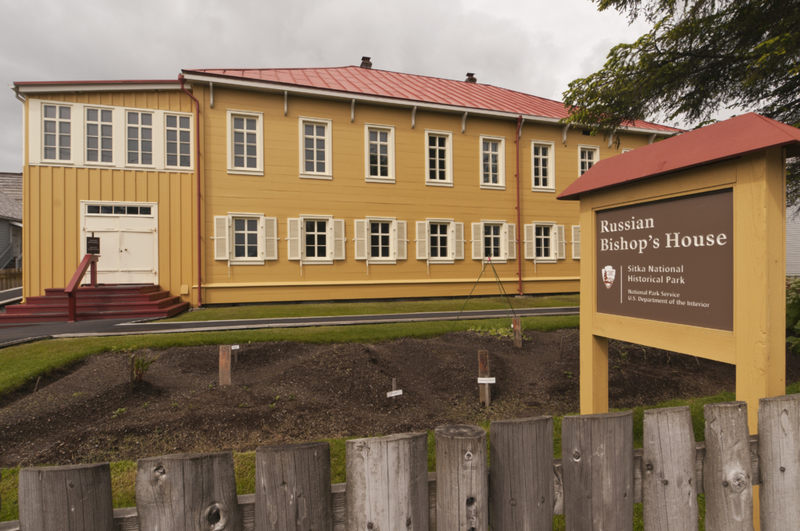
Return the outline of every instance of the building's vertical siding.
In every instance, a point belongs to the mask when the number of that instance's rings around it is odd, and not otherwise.
[[[180,295],[182,285],[193,285],[191,258],[196,231],[192,215],[192,203],[195,196],[194,173],[187,173],[125,169],[26,165],[23,172],[24,202],[23,216],[24,238],[24,297],[43,295],[46,288],[66,286],[80,262],[81,214],[80,201],[154,202],[158,204],[158,256],[159,284],[173,295]],[[100,105],[110,105],[189,112],[193,110],[189,98],[174,91],[140,93],[132,92],[47,95],[43,99]],[[26,161],[29,147],[26,140]],[[191,292],[183,300],[190,300]]]

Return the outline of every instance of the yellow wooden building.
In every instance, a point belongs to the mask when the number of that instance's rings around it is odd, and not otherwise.
[[[489,256],[509,293],[535,294],[579,291],[580,230],[578,205],[556,201],[556,196],[595,162],[675,133],[676,129],[644,122],[634,123],[615,139],[601,138],[558,123],[567,113],[562,103],[476,82],[470,73],[465,82],[376,70],[366,57],[360,66],[309,69],[185,70],[176,80],[91,82],[15,82],[14,89],[24,105],[24,296],[43,295],[46,288],[66,286],[86,251],[86,236],[100,236],[99,282],[110,284],[156,284],[194,305],[276,301],[459,296],[468,295]],[[498,293],[494,278],[484,277],[475,294]]]

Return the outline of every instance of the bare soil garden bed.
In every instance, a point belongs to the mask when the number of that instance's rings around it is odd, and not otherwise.
[[[242,344],[232,368],[232,386],[218,387],[219,346],[173,348],[162,352],[145,377],[145,381],[131,392],[128,381],[128,353],[107,353],[91,357],[42,383],[35,394],[28,388],[0,402],[0,467],[106,461],[172,453],[228,450],[247,451],[266,444],[307,441],[346,436],[363,436],[435,429],[438,425],[572,412],[579,410],[579,343],[577,329],[551,332],[526,332],[523,349],[515,349],[511,339],[470,332],[455,332],[433,339],[406,339],[376,344],[337,344],[323,345],[283,342]],[[610,347],[610,405],[614,408],[630,408],[670,399],[710,395],[734,389],[735,371],[730,365],[613,341]],[[497,378],[490,409],[478,405],[477,351],[483,349],[490,351],[491,374]],[[800,380],[800,370],[794,356],[790,356],[787,381]],[[403,393],[399,398],[386,398],[394,377]]]

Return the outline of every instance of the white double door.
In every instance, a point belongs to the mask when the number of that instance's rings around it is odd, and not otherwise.
[[[83,202],[81,250],[81,258],[86,252],[86,237],[91,236],[100,238],[100,257],[98,261],[98,282],[106,284],[158,284],[158,247],[157,224],[157,205],[145,203]],[[88,282],[88,273],[84,281]]]

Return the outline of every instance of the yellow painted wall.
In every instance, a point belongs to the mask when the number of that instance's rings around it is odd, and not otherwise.
[[[502,220],[516,224],[516,121],[469,116],[462,135],[462,115],[417,111],[413,130],[411,110],[357,103],[352,124],[350,102],[290,96],[285,117],[283,95],[214,88],[214,110],[204,101],[206,152],[206,215],[203,233],[212,236],[214,217],[234,212],[258,213],[278,220],[279,260],[256,266],[233,265],[213,259],[213,248],[208,244],[205,257],[204,298],[207,303],[257,302],[266,300],[331,299],[468,295],[481,271],[482,263],[471,258],[471,223],[483,220]],[[618,154],[621,148],[636,147],[647,144],[647,136],[624,135],[620,147],[607,148],[607,141],[570,130],[566,146],[562,145],[562,127],[525,123],[520,148],[521,225],[517,227],[517,238],[523,239],[523,225],[537,221],[564,224],[567,243],[567,258],[555,264],[538,264],[522,259],[523,292],[530,293],[578,291],[579,262],[571,256],[571,225],[578,225],[579,205],[556,201],[556,196],[578,176],[578,144],[597,145],[602,159]],[[287,219],[306,214],[346,219],[347,259],[330,265],[303,265],[287,259]],[[354,259],[354,219],[385,216],[408,222],[408,259],[392,265],[367,265]],[[264,175],[229,175],[227,171],[227,109],[264,113]],[[465,259],[451,264],[430,264],[416,259],[416,222],[430,218],[450,218],[465,225]],[[303,179],[299,175],[299,117],[332,120],[332,180]],[[395,127],[395,183],[365,182],[365,123]],[[426,186],[425,129],[453,132],[453,187]],[[505,190],[480,189],[480,134],[505,138]],[[531,192],[531,139],[553,141],[555,146],[556,192]],[[507,292],[517,292],[517,260],[495,265]],[[496,294],[497,285],[489,282],[479,284],[475,294]]]
[[[214,87],[214,109],[207,88],[196,84],[192,90],[201,102],[200,124],[203,263],[202,267],[203,303],[453,296],[467,295],[481,272],[482,262],[471,259],[471,223],[483,220],[502,220],[516,224],[516,121],[470,116],[462,135],[462,115],[418,110],[414,129],[410,108],[357,104],[352,124],[350,102],[289,96],[288,115],[284,116],[284,95]],[[177,296],[184,284],[192,287],[186,299],[197,305],[196,189],[194,173],[141,171],[26,164],[24,171],[26,201],[24,213],[26,270],[24,296],[43,295],[46,288],[66,286],[79,262],[80,200],[147,201],[159,204],[159,280],[162,287]],[[522,257],[495,266],[507,292],[516,294],[518,259],[521,263],[524,294],[578,291],[580,262],[572,258],[571,227],[580,223],[577,203],[556,201],[556,196],[578,177],[578,145],[599,146],[601,160],[647,143],[647,135],[622,134],[619,146],[608,147],[607,141],[569,129],[566,146],[562,142],[562,126],[525,123],[520,142],[520,188],[521,222],[517,227],[517,238],[523,240],[525,223],[552,222],[565,226],[567,257],[553,264],[536,264]],[[231,265],[214,259],[214,217],[231,212],[263,214],[278,219],[279,259],[260,265]],[[303,265],[287,259],[287,219],[302,215],[323,215],[346,220],[346,260],[329,265]],[[395,217],[408,223],[407,259],[389,266],[354,260],[354,220],[369,216]],[[228,110],[263,112],[263,147],[264,175],[227,174]],[[451,264],[430,264],[416,259],[416,222],[428,218],[450,218],[465,225],[464,259]],[[302,179],[299,175],[299,116],[332,120],[332,180]],[[178,90],[157,91],[47,94],[36,97],[48,100],[166,110],[193,113],[193,102]],[[365,127],[365,123],[395,126],[395,183],[365,183]],[[425,129],[453,132],[453,187],[426,186]],[[505,138],[505,190],[480,189],[480,134]],[[554,142],[556,192],[531,191],[531,143],[533,139]],[[481,282],[474,294],[497,294],[495,282]]]
[[[149,171],[25,164],[23,173],[24,201],[23,221],[25,261],[23,291],[24,297],[44,295],[46,288],[65,288],[80,262],[80,202],[85,200],[102,201],[141,201],[158,202],[159,284],[173,295],[179,295],[182,284],[191,285],[196,272],[195,203],[195,177],[193,173]],[[131,92],[67,94],[48,94],[40,97],[45,100],[156,109],[191,113],[190,98],[175,91],[150,92]],[[26,161],[28,155],[26,138]]]

